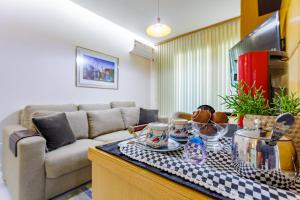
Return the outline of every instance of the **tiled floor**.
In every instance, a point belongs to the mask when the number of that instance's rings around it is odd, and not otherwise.
[[[2,174],[0,170],[0,194],[1,200],[10,200],[12,199],[9,193],[7,188],[2,179]]]

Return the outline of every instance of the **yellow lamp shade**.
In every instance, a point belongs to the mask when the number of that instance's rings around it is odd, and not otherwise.
[[[150,36],[159,38],[157,37],[163,37],[169,35],[171,32],[171,28],[167,25],[159,23],[155,23],[157,24],[150,25],[148,28],[147,26],[146,33]]]

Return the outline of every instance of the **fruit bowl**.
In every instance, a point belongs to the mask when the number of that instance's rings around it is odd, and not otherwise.
[[[206,142],[206,147],[208,151],[218,151],[222,149],[222,145],[219,141],[228,131],[228,123],[222,123],[218,124],[213,122],[207,123],[202,123],[194,122],[193,120],[192,124],[196,134],[198,133],[201,138]]]

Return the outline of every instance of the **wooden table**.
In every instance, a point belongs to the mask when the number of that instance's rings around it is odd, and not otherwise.
[[[119,158],[92,147],[89,147],[88,157],[92,162],[92,194],[93,200],[199,200],[213,199],[212,198],[189,188],[174,182],[156,174],[125,161]]]

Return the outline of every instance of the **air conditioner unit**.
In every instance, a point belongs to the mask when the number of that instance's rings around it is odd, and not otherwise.
[[[143,57],[147,59],[153,59],[154,57],[154,49],[151,47],[144,44],[140,42],[135,40],[134,43],[134,45],[131,51],[129,52],[135,55]]]

